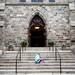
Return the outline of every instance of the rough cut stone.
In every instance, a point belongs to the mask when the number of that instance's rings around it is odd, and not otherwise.
[[[22,39],[23,41],[24,39],[28,41],[29,30],[28,29],[30,25],[29,25],[31,20],[35,15],[38,11],[39,13],[39,14],[44,21],[46,25],[47,36],[47,40],[50,39],[54,41],[55,43],[55,41],[60,45],[61,42],[62,44],[65,43],[65,45],[67,41],[67,43],[71,43],[68,41],[71,39],[70,36],[72,36],[73,39],[74,35],[75,37],[73,30],[71,35],[70,33],[71,26],[74,26],[75,24],[75,11],[73,10],[74,8],[74,1],[71,1],[69,0],[70,4],[69,2],[69,6],[68,6],[64,4],[68,2],[68,0],[55,0],[55,3],[58,3],[58,5],[39,5],[41,6],[37,5],[22,5],[22,4],[20,5],[18,4],[19,0],[7,0],[7,2],[5,2],[9,4],[6,4],[6,6],[2,3],[1,4],[2,6],[3,4],[2,9],[4,9],[3,13],[4,15],[3,14],[4,18],[3,21],[0,22],[0,26],[3,26],[4,28],[4,34],[2,34],[6,37],[4,37],[5,41],[4,39],[5,44],[9,45],[11,43],[14,45],[19,45]],[[43,1],[47,3],[48,1],[49,0],[45,0]],[[25,2],[29,3],[27,2],[31,3],[30,0]],[[72,10],[74,11],[70,11],[69,8]],[[3,12],[1,11],[0,11],[1,14]],[[61,5],[61,3],[63,4],[65,5]],[[12,4],[15,3],[15,5]],[[1,28],[0,30],[2,31]],[[4,8],[5,6],[5,10]]]
[[[28,32],[29,24],[34,15],[38,12],[39,12],[40,16],[44,16],[41,18],[46,21],[45,22],[47,29],[47,39],[54,39],[55,41],[59,40],[58,41],[62,40],[62,42],[67,39],[69,35],[68,30],[69,32],[68,28],[69,28],[68,21],[67,17],[69,16],[67,15],[69,11],[67,6],[48,6],[42,5],[44,6],[6,6],[5,13],[8,18],[9,16],[7,23],[8,25],[6,29],[7,30],[6,35],[7,33],[7,40],[5,40],[9,42],[10,38],[12,38],[10,39],[15,41],[13,42],[17,42],[15,43],[19,42],[24,39],[28,39]],[[65,33],[67,36],[64,35],[64,31]],[[47,28],[50,27],[50,29]]]

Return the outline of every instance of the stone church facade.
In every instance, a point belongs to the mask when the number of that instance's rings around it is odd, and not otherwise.
[[[52,0],[39,0],[43,2],[33,2],[37,0],[24,0],[26,1],[22,0],[0,0],[0,43],[1,49],[4,45],[5,47],[11,44],[14,46],[19,46],[21,41],[22,41],[26,40],[28,48],[29,47],[31,47],[31,41],[32,43],[31,36],[32,34],[30,30],[34,30],[35,27],[41,26],[45,26],[40,28],[42,31],[42,28],[43,28],[44,32],[41,31],[39,31],[43,33],[43,35],[45,35],[40,39],[44,39],[42,38],[45,37],[45,39],[43,40],[45,44],[44,46],[47,47],[49,41],[53,41],[57,46],[61,46],[64,45],[68,47],[69,46],[73,45],[75,42],[75,35],[74,37],[75,33],[75,7],[74,0],[53,0],[53,3]],[[32,44],[34,43],[36,44],[34,41]],[[38,18],[36,17],[37,15],[38,17]],[[38,41],[40,40],[38,39],[37,39]]]

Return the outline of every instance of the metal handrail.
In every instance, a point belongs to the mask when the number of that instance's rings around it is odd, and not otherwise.
[[[59,60],[60,69],[60,73],[62,73],[62,69],[61,66],[62,60],[59,52],[55,46],[55,60],[57,60],[58,56],[57,58],[57,54],[59,57],[58,61]]]
[[[58,51],[57,49],[58,56],[59,54],[59,59],[60,69],[60,73],[62,73],[61,62],[62,64],[61,60],[62,60],[59,52]]]
[[[20,60],[21,61],[21,46],[16,56],[16,64],[15,64],[15,71],[17,75],[17,65],[18,65],[18,60]],[[19,57],[18,56],[19,55]],[[19,58],[19,59],[18,59]]]

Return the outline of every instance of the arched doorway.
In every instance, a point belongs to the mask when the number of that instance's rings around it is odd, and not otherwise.
[[[29,32],[29,46],[32,47],[45,47],[46,45],[46,29],[45,24],[43,20],[39,15],[40,14],[36,14],[32,19],[30,23]]]

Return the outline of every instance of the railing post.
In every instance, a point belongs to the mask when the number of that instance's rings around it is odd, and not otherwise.
[[[50,45],[49,47],[49,52],[50,50]]]
[[[19,54],[19,59],[21,62],[21,47],[20,47],[16,57],[15,69],[15,73],[17,74],[17,70],[18,64],[18,56]]]
[[[16,59],[16,75],[17,73],[17,57]]]
[[[55,60],[57,60],[57,50],[55,46]]]
[[[54,45],[52,48],[52,51],[54,51]]]
[[[21,60],[21,46],[20,48],[20,62]]]
[[[60,60],[60,73],[62,73],[61,68],[61,57]]]
[[[25,50],[26,52],[26,48],[25,46]]]
[[[60,60],[62,60],[60,55],[56,47],[55,48],[55,60],[57,60],[57,54],[59,57],[59,61],[60,73],[62,73],[62,66],[61,68],[62,64],[61,66],[62,61]]]

